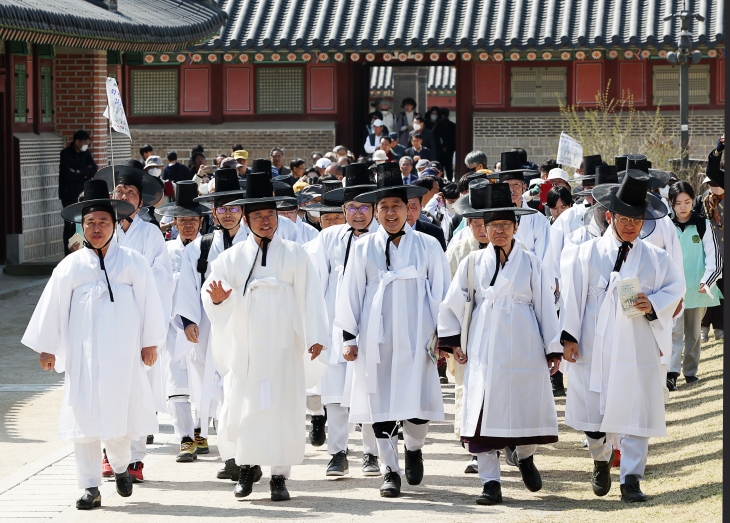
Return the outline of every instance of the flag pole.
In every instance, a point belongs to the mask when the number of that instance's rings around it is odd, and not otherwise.
[[[109,116],[109,139],[111,154],[112,179],[113,184],[112,191],[114,191],[116,186],[114,163],[113,139],[112,135],[113,131],[112,124],[111,111],[111,107],[108,103],[107,109]]]

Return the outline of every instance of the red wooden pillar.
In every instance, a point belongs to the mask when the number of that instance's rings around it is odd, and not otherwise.
[[[455,180],[458,180],[465,171],[464,158],[473,148],[474,87],[474,70],[472,62],[456,62],[456,110],[457,114],[456,123],[457,127],[456,136]]]

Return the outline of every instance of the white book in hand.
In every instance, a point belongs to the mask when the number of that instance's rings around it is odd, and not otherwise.
[[[633,303],[637,300],[637,295],[642,292],[640,286],[639,281],[637,277],[633,277],[617,282],[617,288],[619,299],[623,313],[628,318],[632,318],[645,315],[645,313],[635,308]]]

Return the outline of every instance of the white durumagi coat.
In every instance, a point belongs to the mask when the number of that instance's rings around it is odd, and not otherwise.
[[[292,222],[296,229],[296,238],[287,238],[301,245],[305,245],[304,244],[314,240],[318,236],[319,232],[316,228],[303,221],[298,215],[296,222]]]
[[[163,345],[165,337],[165,323],[152,271],[141,254],[111,242],[104,259],[115,302],[111,301],[104,272],[100,270],[99,258],[94,251],[84,248],[64,258],[55,269],[37,305],[21,341],[35,351],[54,354],[56,358],[55,371],[65,373],[63,399],[61,405],[59,439],[99,438],[103,440],[127,436],[134,440],[159,431],[150,386],[141,357],[141,348]]]
[[[120,246],[130,248],[142,254],[152,269],[165,320],[164,329],[167,333],[169,319],[171,314],[174,285],[172,269],[165,241],[159,227],[136,216],[125,234],[120,224],[117,228],[117,240]],[[148,377],[152,388],[155,405],[158,412],[167,412],[166,374],[167,368],[164,359],[164,345],[166,341],[164,339],[159,351],[161,356],[148,371]]]
[[[464,374],[464,396],[461,417],[461,436],[474,436],[480,414],[483,410],[480,435],[504,438],[558,435],[558,423],[546,355],[553,353],[562,353],[557,317],[550,279],[539,259],[533,254],[524,250],[515,243],[507,263],[500,270],[493,286],[489,286],[495,271],[497,258],[493,247],[489,246],[475,254],[474,281],[476,296],[469,330],[466,368]],[[440,308],[438,328],[440,337],[459,335],[461,331],[468,286],[467,273],[469,257],[460,263],[445,299]]]
[[[388,233],[382,228],[358,242],[352,250],[337,299],[334,326],[358,337],[358,355],[354,363],[350,405],[350,422],[365,423],[410,419],[444,420],[443,401],[436,367],[429,358],[426,347],[436,328],[439,305],[445,296],[450,280],[449,265],[438,241],[427,235],[415,231],[406,223],[399,245],[390,244],[390,268],[386,267],[385,250]]]
[[[572,206],[564,211],[554,222],[550,227],[550,249],[552,253],[553,265],[555,273],[555,277],[559,282],[561,279],[561,268],[562,254],[567,237],[576,230],[584,226],[584,216],[590,207],[586,201]]]
[[[329,226],[319,234],[316,239],[303,246],[308,253],[319,278],[324,294],[327,310],[327,321],[332,330],[327,371],[321,381],[321,394],[323,404],[342,404],[345,391],[349,365],[343,356],[342,330],[333,326],[336,299],[344,272],[344,262],[347,250],[347,246],[351,233],[349,224]],[[354,254],[354,245],[370,234],[380,226],[373,220],[368,228],[369,233],[364,233],[359,236],[353,236],[350,248],[349,264]],[[350,399],[347,393],[346,401]]]
[[[176,296],[175,309],[173,313],[173,322],[177,330],[175,349],[171,356],[174,361],[185,359],[189,369],[188,375],[192,398],[196,408],[196,415],[201,421],[201,436],[207,437],[209,425],[207,421],[210,417],[219,418],[223,396],[222,383],[216,371],[210,347],[210,323],[202,305],[201,296],[202,278],[198,270],[198,261],[200,257],[202,237],[198,237],[184,249],[182,255],[180,273]],[[210,274],[211,264],[224,250],[223,232],[219,230],[214,232],[213,241],[207,258],[208,262],[204,278]],[[183,328],[182,317],[187,318],[199,327],[199,343],[193,344],[187,340]],[[241,226],[231,241],[234,246],[248,238],[247,229]]]
[[[318,359],[312,361],[307,351],[313,344],[329,345],[330,331],[324,314],[306,316],[306,311],[325,311],[325,303],[319,279],[304,249],[296,243],[274,237],[268,248],[266,266],[261,265],[262,257],[259,247],[252,234],[246,241],[225,251],[211,265],[211,273],[204,284],[202,295],[204,307],[211,321],[212,349],[216,367],[224,379],[224,402],[220,417],[218,442],[222,455],[235,455],[236,463],[279,466],[299,464],[304,458],[305,406],[306,388],[315,384],[325,372],[327,366]],[[212,281],[221,281],[225,290],[233,289],[230,296],[219,305],[214,305],[206,291]]]
[[[565,424],[581,431],[597,431],[647,437],[666,436],[664,397],[665,376],[660,365],[660,350],[665,330],[672,330],[672,316],[685,290],[685,283],[681,273],[665,251],[641,240],[635,240],[619,273],[612,273],[620,245],[610,228],[603,236],[580,245],[570,273],[563,273],[563,280],[568,280],[562,313],[564,321],[563,329],[578,341],[578,361],[570,365],[569,384],[566,402]],[[638,276],[642,292],[646,293],[657,316],[657,320],[649,321],[645,316],[626,318],[621,310],[616,282]]]

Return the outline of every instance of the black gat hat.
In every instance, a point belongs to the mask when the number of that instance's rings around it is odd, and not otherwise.
[[[61,211],[61,215],[64,220],[75,223],[81,223],[86,212],[92,212],[88,210],[94,206],[100,210],[108,210],[116,222],[129,216],[135,212],[135,207],[129,202],[125,200],[111,200],[107,184],[104,180],[96,179],[85,181],[84,188],[84,201],[73,204],[66,207]]]

